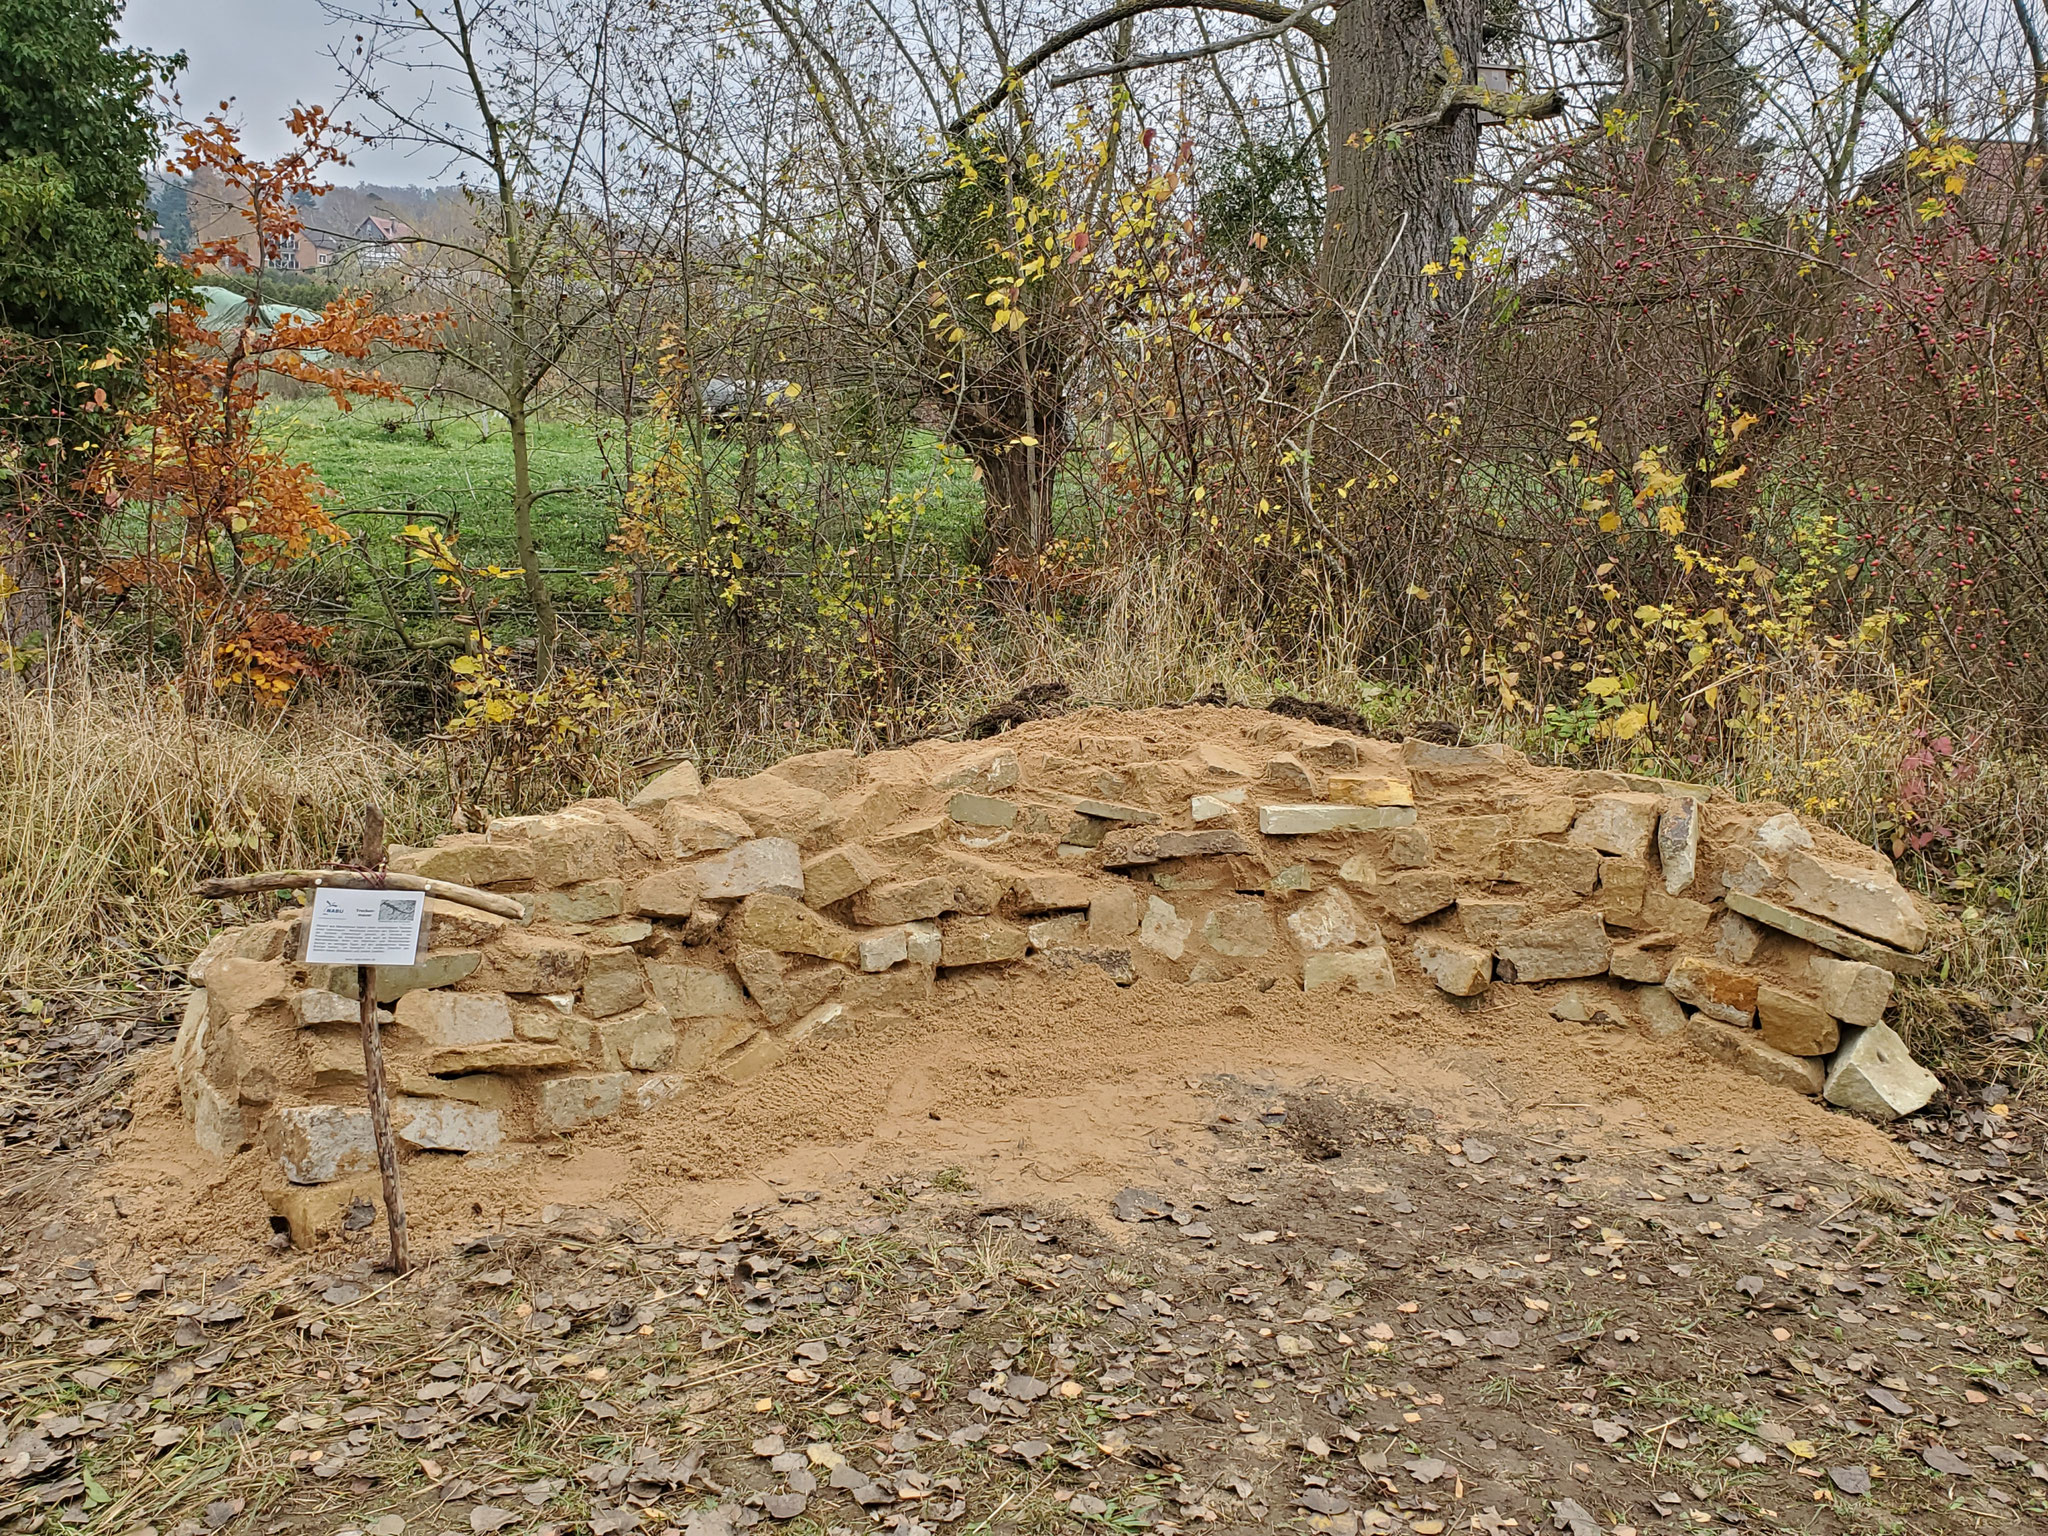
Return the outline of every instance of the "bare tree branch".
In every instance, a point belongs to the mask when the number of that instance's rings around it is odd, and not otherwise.
[[[1070,47],[1129,18],[1161,10],[1213,10],[1242,15],[1270,23],[1282,22],[1293,14],[1288,7],[1259,0],[1121,0],[1117,5],[1064,29],[1007,69],[1003,82],[948,124],[945,131],[949,136],[963,133],[974,121],[994,110],[1032,73]],[[1308,21],[1296,21],[1292,28],[1320,39],[1322,26]]]
[[[1302,25],[1311,11],[1335,4],[1339,0],[1306,0],[1295,11],[1266,27],[1209,43],[1197,48],[1131,57],[1067,72],[1054,78],[1050,83],[1056,89],[1095,78],[1119,75],[1135,70],[1166,66],[1209,58],[1242,47],[1282,37],[1285,33]]]

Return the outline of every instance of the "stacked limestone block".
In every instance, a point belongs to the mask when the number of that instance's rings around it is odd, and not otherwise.
[[[395,853],[392,868],[517,896],[523,923],[434,900],[430,952],[417,966],[378,972],[397,1136],[408,1150],[474,1154],[551,1137],[609,1116],[653,1113],[692,1077],[749,1080],[816,1040],[887,1025],[973,975],[1099,970],[1113,979],[1197,984],[1238,979],[1369,999],[1539,988],[1559,1015],[1680,1037],[1770,1080],[1883,1119],[1918,1108],[1936,1088],[1882,1022],[1896,975],[1924,969],[1927,921],[1881,857],[1771,806],[1737,804],[1703,786],[1534,766],[1512,750],[1362,740],[1251,712],[1192,710],[1135,715],[1098,711],[1025,728],[995,744],[931,744],[862,758],[845,751],[807,754],[750,777],[701,784],[688,764],[660,776],[628,804],[599,799]],[[332,1184],[373,1169],[352,970],[293,964],[297,914],[219,935],[191,968],[197,987],[175,1050],[178,1084],[198,1142],[222,1157],[260,1146],[290,1185]]]

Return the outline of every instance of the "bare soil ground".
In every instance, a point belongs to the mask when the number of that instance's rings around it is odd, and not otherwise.
[[[15,1530],[200,1533],[731,1532],[1319,1531],[1537,1533],[2034,1530],[2048,1524],[2048,1335],[2035,1180],[2040,1123],[1967,1090],[1893,1134],[1819,1135],[1841,1119],[1790,1098],[1783,1135],[1697,1106],[1753,1101],[1758,1086],[1701,1061],[1679,1090],[1645,1077],[1625,1040],[1575,1095],[1531,1091],[1523,1057],[1564,1049],[1532,1022],[1479,1070],[1457,1038],[1369,1051],[1242,1048],[1228,1071],[1192,1052],[1179,1072],[1149,1060],[1093,1089],[1053,1081],[959,1108],[900,1066],[869,1137],[807,1186],[802,1159],[777,1142],[748,1176],[629,1196],[479,1214],[466,1241],[436,1237],[413,1276],[381,1274],[382,1230],[369,1222],[323,1252],[280,1252],[236,1227],[117,1241],[96,1222],[131,1115],[156,1115],[153,1056],[130,1085],[102,1031],[79,1031],[71,1085],[15,1116],[0,1293],[0,1519]],[[620,1149],[599,1143],[564,1188],[595,1190]]]

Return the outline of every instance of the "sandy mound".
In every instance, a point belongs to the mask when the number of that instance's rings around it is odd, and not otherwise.
[[[414,1225],[427,1238],[552,1204],[603,1206],[686,1227],[792,1189],[850,1189],[900,1170],[958,1165],[991,1195],[1042,1204],[1123,1184],[1204,1131],[1195,1087],[1205,1075],[1261,1073],[1362,1085],[1457,1124],[1506,1119],[1584,1138],[1660,1129],[1727,1142],[1799,1137],[1871,1169],[1893,1168],[1884,1138],[1813,1096],[1883,1119],[1924,1102],[1926,1088],[1881,1020],[1895,974],[1924,968],[1927,918],[1880,857],[1769,804],[1740,804],[1706,786],[1533,765],[1507,749],[1368,740],[1250,711],[1195,708],[1127,714],[1098,710],[1029,725],[991,742],[805,755],[748,778],[701,783],[688,765],[661,776],[629,804],[597,800],[395,854],[393,871],[516,897],[523,921],[436,899],[430,953],[378,972],[385,1049]],[[310,1244],[376,1192],[351,970],[293,962],[301,910],[223,934],[192,967],[199,990],[101,1189],[144,1226],[267,1237],[272,1212]]]

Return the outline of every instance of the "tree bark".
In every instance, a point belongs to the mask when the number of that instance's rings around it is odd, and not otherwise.
[[[1412,339],[1423,331],[1432,303],[1426,265],[1449,260],[1455,239],[1468,231],[1479,133],[1475,111],[1459,108],[1445,122],[1389,133],[1386,128],[1427,109],[1446,78],[1446,62],[1423,0],[1347,0],[1328,23],[1328,191],[1318,265],[1318,283],[1334,306],[1320,335],[1326,359],[1335,358],[1370,291],[1370,311],[1393,340]],[[1440,11],[1468,78],[1477,74],[1485,0],[1441,0]],[[1362,345],[1372,329],[1372,318],[1359,332]]]
[[[1053,490],[1057,469],[1067,445],[1064,423],[1064,363],[1058,341],[1041,333],[1035,342],[1028,332],[1006,357],[977,369],[953,400],[949,437],[970,455],[981,473],[985,505],[980,562],[993,568],[999,560],[1004,570],[1029,582],[1053,533]]]

